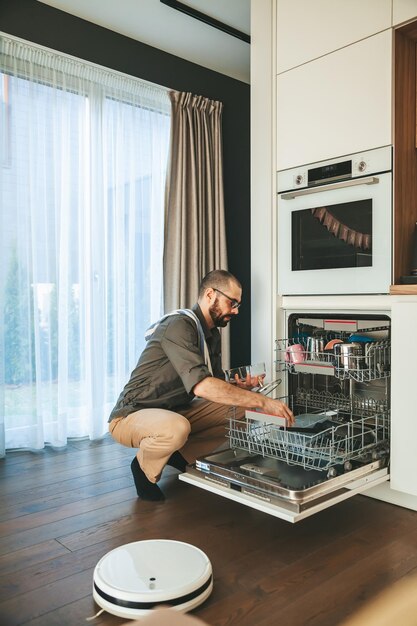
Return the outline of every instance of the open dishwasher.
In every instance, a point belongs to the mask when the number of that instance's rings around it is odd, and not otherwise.
[[[227,426],[229,449],[200,458],[180,476],[181,480],[288,521],[295,522],[389,479],[390,402],[389,397],[390,365],[390,318],[385,315],[349,315],[291,314],[288,319],[288,337],[276,341],[275,352],[277,378],[281,377],[285,388],[285,396],[281,397],[292,409],[296,418],[296,425],[287,429],[285,419],[248,410],[244,419],[236,419],[232,408]]]

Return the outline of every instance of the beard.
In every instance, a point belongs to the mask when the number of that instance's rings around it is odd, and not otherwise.
[[[218,301],[217,297],[212,305],[209,309],[209,313],[211,318],[213,322],[216,327],[226,327],[230,320],[231,316],[226,314],[222,314]]]

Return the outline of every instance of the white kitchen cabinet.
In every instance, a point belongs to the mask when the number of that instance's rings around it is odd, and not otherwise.
[[[392,325],[391,374],[391,406],[392,422],[391,445],[391,485],[392,489],[417,496],[417,410],[414,400],[414,396],[417,380],[416,358],[417,350],[417,296],[400,296],[394,299],[391,309]]]
[[[322,56],[391,27],[391,0],[341,0],[277,0],[277,74]],[[410,5],[417,6],[416,0],[394,0],[394,4],[405,5],[397,8],[403,11],[412,11]]]
[[[382,32],[277,76],[277,169],[280,170],[392,144],[391,100],[392,84],[392,29]]]
[[[396,26],[404,22],[408,21],[417,17],[417,0],[393,0],[393,26]]]

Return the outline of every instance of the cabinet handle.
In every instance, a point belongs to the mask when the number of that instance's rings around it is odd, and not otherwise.
[[[281,198],[286,200],[295,198],[301,196],[331,190],[335,190],[364,184],[368,185],[375,184],[379,182],[379,178],[371,176],[372,177],[367,177],[338,182],[333,183],[316,187],[312,187],[307,189],[296,190],[279,194]]]

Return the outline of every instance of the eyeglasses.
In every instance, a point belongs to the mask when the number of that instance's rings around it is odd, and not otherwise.
[[[213,288],[215,291],[219,293],[225,297],[230,301],[232,310],[233,309],[237,309],[241,306],[241,302],[237,301],[237,300],[230,297],[226,294],[220,290],[216,288]]]

